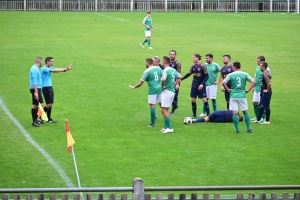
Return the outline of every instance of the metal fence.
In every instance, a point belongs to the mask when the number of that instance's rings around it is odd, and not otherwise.
[[[256,0],[252,1],[238,0],[189,0],[184,1],[176,0],[148,0],[144,1],[140,0],[28,0],[5,0],[7,1],[0,0],[0,10],[43,10],[66,11],[143,11],[149,10],[154,11],[192,11],[209,12],[213,11],[230,12],[295,12],[299,14],[299,0]]]

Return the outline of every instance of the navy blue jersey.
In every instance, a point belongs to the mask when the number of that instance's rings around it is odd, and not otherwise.
[[[264,97],[271,97],[272,93],[272,91],[271,87],[269,91],[265,93],[265,92],[262,91],[265,90],[266,90],[269,83],[271,83],[271,79],[272,79],[271,75],[269,71],[267,71],[263,73],[262,76],[261,91],[261,96]]]
[[[159,66],[163,71],[164,69],[164,68],[160,63]]]
[[[169,64],[170,67],[174,68],[177,72],[181,73],[181,63],[179,61],[175,60],[176,61],[171,61]]]
[[[231,110],[227,110],[223,112],[225,112],[226,120],[226,122],[233,122],[232,115],[233,117],[233,114]]]
[[[224,110],[218,110],[214,112],[208,116],[210,121],[210,122],[219,123],[233,122],[232,117],[232,111],[230,110],[222,111]]]
[[[194,75],[193,76],[192,88],[197,88],[202,84],[204,87],[208,77],[208,72],[206,66],[201,63],[199,65],[195,64],[191,67],[189,73]]]
[[[225,79],[227,75],[233,72],[233,70],[232,65],[228,66],[224,66],[222,67],[220,73],[221,71],[221,75],[223,79]],[[228,81],[227,85],[230,89],[231,84],[230,86],[230,81],[229,83]]]

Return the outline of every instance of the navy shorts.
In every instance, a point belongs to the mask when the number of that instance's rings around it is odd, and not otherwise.
[[[45,98],[46,104],[53,104],[54,102],[54,92],[52,86],[48,86],[50,87],[43,87],[42,90],[44,98]]]
[[[193,98],[197,98],[197,97],[201,99],[203,98],[207,98],[206,89],[205,85],[201,90],[198,90],[198,88],[193,88],[192,86],[190,93],[190,97]]]
[[[36,99],[34,95],[34,89],[30,89],[30,91],[32,95],[32,105],[37,105],[40,103],[38,102],[43,103],[42,93],[40,88],[38,88],[38,91],[39,101],[37,100]]]
[[[226,90],[224,91],[225,99],[225,100],[229,102],[230,98],[230,93]]]
[[[261,97],[260,104],[259,105],[261,108],[268,109],[270,108],[270,105],[271,97]]]

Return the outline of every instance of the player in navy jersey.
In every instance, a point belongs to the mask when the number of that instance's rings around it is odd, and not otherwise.
[[[181,80],[181,81],[187,78],[191,75],[193,74],[193,78],[190,95],[192,103],[192,105],[193,117],[196,118],[196,112],[197,108],[196,101],[196,97],[201,98],[204,104],[207,115],[211,114],[210,113],[209,106],[207,100],[206,90],[206,86],[205,84],[208,79],[208,74],[206,66],[202,63],[201,62],[201,56],[198,54],[194,54],[192,58],[194,64],[190,69],[190,70]]]
[[[233,114],[231,110],[221,111],[223,110],[216,110],[216,111],[204,118],[193,119],[193,123],[211,122],[216,123],[224,123],[233,122],[232,117]],[[239,121],[243,121],[243,116],[238,115]]]
[[[223,55],[223,60],[224,66],[222,67],[220,73],[221,71],[220,81],[218,82],[223,82],[223,81],[226,77],[229,74],[233,72],[233,70],[232,66],[230,62],[231,58],[230,55]],[[227,111],[229,108],[230,93],[227,91],[226,91],[224,87],[222,85],[221,91],[224,92],[225,96],[225,98],[227,105]],[[228,88],[231,88],[230,82],[228,82],[227,85]]]
[[[170,59],[171,60],[169,64],[170,66],[171,67],[175,69],[180,75],[181,71],[181,64],[176,58],[177,52],[175,50],[171,50],[169,53]],[[172,109],[170,113],[172,115],[173,115],[175,111],[178,107],[178,99],[179,89],[177,90],[175,90],[175,94],[172,104]]]

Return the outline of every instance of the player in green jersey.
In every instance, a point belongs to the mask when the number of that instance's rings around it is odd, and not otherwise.
[[[212,100],[213,110],[216,111],[217,109],[217,104],[216,100],[217,94],[217,84],[219,84],[219,81],[217,81],[217,76],[219,71],[220,73],[221,68],[217,63],[213,62],[213,55],[211,54],[206,54],[206,61],[205,66],[207,67],[208,75],[209,76],[207,81],[206,82],[206,87],[207,99],[211,99]],[[201,117],[206,116],[205,107],[204,105],[203,107],[203,111],[200,115]]]
[[[262,77],[263,73],[260,68],[260,64],[263,62],[265,62],[265,57],[263,56],[258,56],[257,59],[257,65],[255,75],[256,80],[256,84],[254,88],[252,89],[253,95],[253,102],[255,117],[250,121],[256,121],[258,116],[259,110],[259,105],[258,105],[260,101],[261,97],[261,91]],[[265,111],[261,118],[261,122],[264,122],[265,120]],[[267,69],[270,73],[270,69],[268,68]]]
[[[175,95],[175,89],[178,90],[179,88],[179,83],[181,80],[181,76],[174,68],[170,67],[170,58],[164,55],[163,60],[163,64],[164,68],[162,78],[162,95],[161,106],[162,110],[161,111],[164,117],[165,121],[164,127],[161,131],[163,132],[161,133],[169,133],[174,131],[172,127],[170,119],[168,110],[172,105],[173,100]]]
[[[156,103],[161,103],[161,99],[162,87],[161,85],[162,71],[159,66],[153,66],[153,62],[152,58],[147,58],[146,61],[146,68],[147,68],[144,72],[140,80],[135,86],[129,85],[130,88],[134,89],[139,87],[142,86],[145,81],[149,82],[148,83],[148,102],[150,106],[150,114],[151,122],[148,127],[155,127],[155,122],[156,112],[155,107],[156,109]]]
[[[154,49],[151,46],[151,32],[155,30],[154,29],[151,16],[151,12],[147,12],[147,16],[144,18],[142,23],[144,27],[146,39],[141,43],[140,44],[141,47],[144,48],[144,45],[147,41],[148,43],[148,49]]]
[[[256,82],[255,81],[249,74],[240,70],[241,66],[239,62],[234,62],[233,65],[233,73],[228,74],[222,83],[223,87],[230,93],[230,100],[229,109],[233,111],[233,115],[232,118],[236,129],[236,133],[239,133],[238,114],[238,105],[244,114],[248,134],[253,132],[251,128],[250,127],[250,117],[248,113],[248,105],[246,97],[246,93],[247,93],[254,87]],[[245,91],[246,81],[251,82],[251,83],[250,87],[246,90]],[[231,84],[231,89],[229,89],[226,83],[227,83],[230,82]]]

